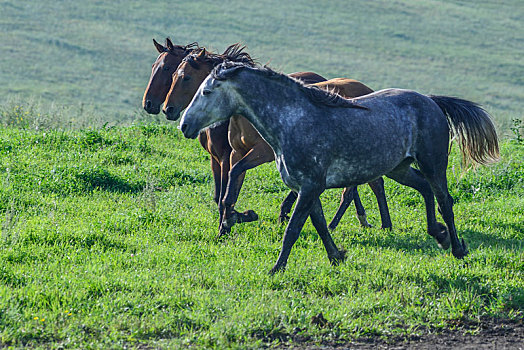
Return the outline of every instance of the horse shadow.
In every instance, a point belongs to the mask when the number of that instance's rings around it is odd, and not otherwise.
[[[403,231],[408,231],[411,229],[394,229],[390,230],[382,230],[378,232],[371,232],[367,230],[357,233],[354,232],[350,234],[346,231],[334,232],[347,244],[374,247],[382,247],[396,250],[408,254],[419,255],[420,251],[429,256],[436,256],[442,254],[442,249],[438,248],[435,240],[429,235],[425,231],[421,231],[414,239],[414,234],[402,234]],[[516,254],[524,252],[524,247],[523,240],[516,238],[506,238],[492,235],[488,232],[467,229],[458,231],[459,238],[464,238],[469,249],[470,253],[481,248],[499,249],[512,252]],[[518,232],[522,232],[523,228],[521,224],[499,224],[499,228],[506,228],[514,230]],[[306,237],[318,239],[314,230],[306,230],[302,233]]]

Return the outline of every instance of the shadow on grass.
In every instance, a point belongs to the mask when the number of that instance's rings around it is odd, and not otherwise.
[[[81,182],[85,190],[90,191],[97,189],[113,192],[126,193],[134,193],[141,192],[146,184],[142,183],[133,183],[125,180],[116,175],[111,173],[104,169],[92,169],[82,172],[76,175],[77,180]]]
[[[436,241],[424,231],[420,233],[419,237],[414,238],[412,234],[409,235],[403,234],[401,230],[397,235],[395,230],[390,231],[372,232],[367,233],[363,232],[351,238],[347,238],[351,244],[374,247],[381,247],[398,250],[410,254],[420,254],[420,251],[429,256],[435,256],[442,253],[442,249],[438,248]],[[508,251],[512,251],[516,253],[524,251],[524,246],[522,240],[518,239],[508,239],[478,231],[470,230],[462,230],[458,232],[459,239],[464,238],[470,252],[480,247],[497,248],[501,248]],[[315,232],[308,230],[301,233],[302,237],[306,237],[312,240],[317,240],[318,236]],[[516,224],[503,225],[508,226],[518,230],[520,225]],[[338,232],[337,236],[342,237],[349,234],[343,232]]]
[[[492,248],[501,248],[512,251],[517,252],[523,252],[524,248],[522,240],[518,239],[511,239],[503,238],[496,236],[492,235],[488,232],[483,232],[472,230],[465,230],[460,232],[461,236],[466,238],[468,246],[471,249],[469,250],[478,248],[482,246]],[[514,224],[509,224],[512,226]]]

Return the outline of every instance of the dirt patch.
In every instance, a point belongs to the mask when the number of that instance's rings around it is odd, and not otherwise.
[[[437,332],[430,330],[425,331],[424,335],[402,336],[395,337],[388,339],[384,339],[377,337],[363,338],[359,338],[358,341],[342,343],[343,342],[324,342],[317,344],[301,342],[299,338],[281,348],[286,349],[305,349],[309,350],[318,349],[427,349],[469,349],[473,350],[490,349],[517,349],[524,350],[524,324],[522,319],[518,320],[496,320],[488,319],[479,323],[475,322],[460,322],[454,330],[451,329],[441,330]]]

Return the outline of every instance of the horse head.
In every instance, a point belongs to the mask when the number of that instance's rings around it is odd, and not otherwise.
[[[143,99],[143,107],[149,114],[158,114],[160,111],[160,107],[168,92],[172,81],[172,75],[184,57],[188,55],[192,49],[198,47],[198,43],[192,43],[186,46],[174,45],[170,39],[168,37],[164,46],[153,39],[154,45],[159,54],[152,66],[152,71]]]

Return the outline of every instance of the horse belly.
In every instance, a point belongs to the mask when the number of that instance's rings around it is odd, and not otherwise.
[[[376,179],[387,173],[396,167],[405,157],[395,157],[395,159],[384,159],[384,157],[378,156],[357,161],[339,160],[335,161],[328,169],[326,175],[326,188],[339,188],[353,186],[367,183]]]

